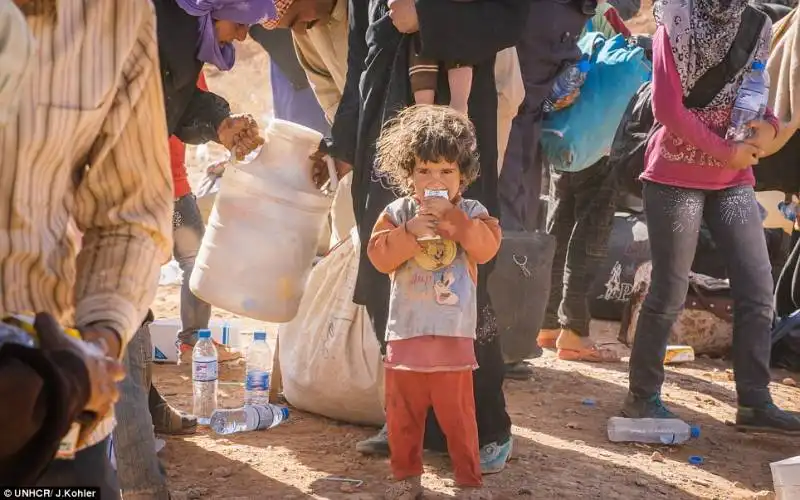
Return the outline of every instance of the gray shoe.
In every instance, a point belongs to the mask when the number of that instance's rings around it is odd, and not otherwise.
[[[364,455],[375,456],[389,456],[388,430],[385,424],[378,433],[365,440],[361,441],[356,444],[356,451]]]

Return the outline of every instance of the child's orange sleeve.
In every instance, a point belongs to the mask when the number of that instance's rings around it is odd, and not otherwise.
[[[386,213],[382,213],[375,224],[367,249],[368,257],[376,269],[381,273],[390,274],[404,263],[412,258],[421,250],[415,236],[407,231],[404,226],[397,226],[391,221]]]
[[[502,232],[498,220],[484,213],[475,218],[470,218],[462,209],[454,208],[446,213],[443,219],[451,224],[439,228],[439,234],[460,244],[468,256],[478,264],[483,264],[491,260],[498,252],[502,237]]]

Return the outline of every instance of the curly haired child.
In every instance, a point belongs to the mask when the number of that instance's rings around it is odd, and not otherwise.
[[[477,366],[474,350],[477,314],[476,299],[477,265],[490,261],[499,249],[501,234],[499,224],[478,201],[461,198],[461,193],[477,176],[479,167],[474,129],[466,115],[446,106],[416,105],[403,111],[383,129],[377,145],[378,170],[405,196],[388,205],[377,221],[367,248],[368,256],[375,268],[391,276],[389,316],[386,332],[386,410],[392,472],[396,482],[388,489],[386,497],[392,499],[413,499],[421,496],[423,438],[427,411],[432,407],[445,434],[457,484],[466,498],[491,498],[482,486],[473,391],[472,373]],[[426,197],[426,190],[446,191],[447,197]],[[419,241],[430,234],[438,235],[438,239]]]

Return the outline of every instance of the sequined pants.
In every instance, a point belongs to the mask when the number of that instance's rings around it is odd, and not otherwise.
[[[725,261],[729,274],[734,310],[732,355],[739,405],[758,406],[771,401],[769,391],[770,334],[772,317],[772,273],[759,211],[752,186],[739,186],[716,191],[685,189],[647,182],[644,187],[643,193],[652,257],[652,270],[650,288],[639,317],[630,363],[630,391],[638,397],[648,397],[660,392],[664,377],[663,361],[670,331],[683,307],[688,286],[688,278],[696,249],[701,219],[705,221]]]

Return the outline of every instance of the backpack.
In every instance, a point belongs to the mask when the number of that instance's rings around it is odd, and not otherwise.
[[[611,147],[609,158],[611,169],[619,179],[620,189],[637,196],[641,196],[641,184],[638,179],[644,169],[645,151],[650,139],[662,126],[653,117],[651,82],[645,82],[639,88],[629,103],[616,131]],[[744,9],[742,20],[734,42],[723,60],[704,74],[698,81],[684,100],[684,105],[688,108],[702,108],[709,104],[719,92],[747,63],[758,41],[766,16],[754,8],[749,6]]]
[[[602,33],[590,32],[580,39],[578,46],[591,63],[591,67],[581,88],[579,96],[573,104],[566,108],[549,113],[544,117],[540,140],[542,156],[546,164],[561,172],[578,172],[590,167],[608,154],[614,135],[614,131],[626,108],[628,102],[641,83],[648,79],[651,69],[643,48],[628,43],[624,36],[617,35],[607,40]]]

